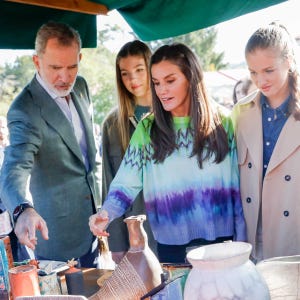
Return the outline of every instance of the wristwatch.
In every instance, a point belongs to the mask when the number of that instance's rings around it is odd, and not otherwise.
[[[18,218],[21,214],[23,212],[28,208],[33,208],[33,206],[31,204],[27,203],[23,203],[21,204],[15,208],[15,209],[13,213],[13,218],[14,222],[16,222]]]

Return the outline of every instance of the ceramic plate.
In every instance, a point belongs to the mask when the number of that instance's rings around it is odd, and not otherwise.
[[[68,269],[69,267],[66,262],[59,261],[43,260],[39,260],[39,268],[43,270],[47,270],[47,273],[55,272],[57,273]]]

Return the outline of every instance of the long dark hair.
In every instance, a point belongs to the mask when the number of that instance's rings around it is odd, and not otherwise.
[[[152,56],[150,62],[150,72],[152,66],[163,61],[169,61],[179,67],[181,71],[189,82],[189,91],[191,102],[190,108],[191,128],[194,132],[193,139],[193,148],[191,156],[197,155],[198,164],[201,169],[205,160],[215,155],[215,162],[220,163],[225,157],[229,150],[227,136],[217,112],[212,106],[209,100],[203,80],[203,72],[196,56],[186,45],[179,43],[175,43],[171,45],[165,45],[159,48]],[[178,147],[176,143],[176,133],[173,127],[173,120],[171,112],[165,111],[159,99],[156,94],[153,82],[151,84],[153,103],[153,110],[155,118],[151,131],[151,139],[154,150],[153,158],[157,162],[162,162]]]
[[[289,113],[293,114],[296,120],[300,120],[300,100],[299,77],[299,72],[296,61],[295,54],[295,42],[287,30],[286,27],[278,23],[274,22],[269,25],[265,27],[262,27],[256,30],[249,39],[246,45],[245,50],[245,57],[249,53],[253,53],[257,49],[267,49],[269,48],[279,52],[282,58],[291,60],[291,68],[290,66],[288,81],[289,79],[289,88],[291,97],[291,101],[289,103]]]

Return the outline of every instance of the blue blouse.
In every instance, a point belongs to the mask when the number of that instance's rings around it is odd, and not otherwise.
[[[282,129],[289,115],[288,111],[288,107],[290,99],[290,95],[278,108],[274,109],[269,105],[266,97],[263,94],[261,97],[262,114],[263,136],[263,178],[264,178],[270,159],[279,136]]]

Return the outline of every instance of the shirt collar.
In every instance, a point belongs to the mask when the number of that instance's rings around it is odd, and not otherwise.
[[[40,84],[50,96],[53,99],[61,98],[57,95],[56,94],[56,93],[50,90],[47,85],[41,77],[37,71],[36,74],[36,78],[37,80]]]
[[[288,112],[288,108],[291,97],[290,94],[281,105],[275,109],[271,108],[269,104],[266,96],[262,94],[261,93],[261,98],[260,100],[262,108],[267,108],[275,110],[278,112],[282,113],[286,115]]]

